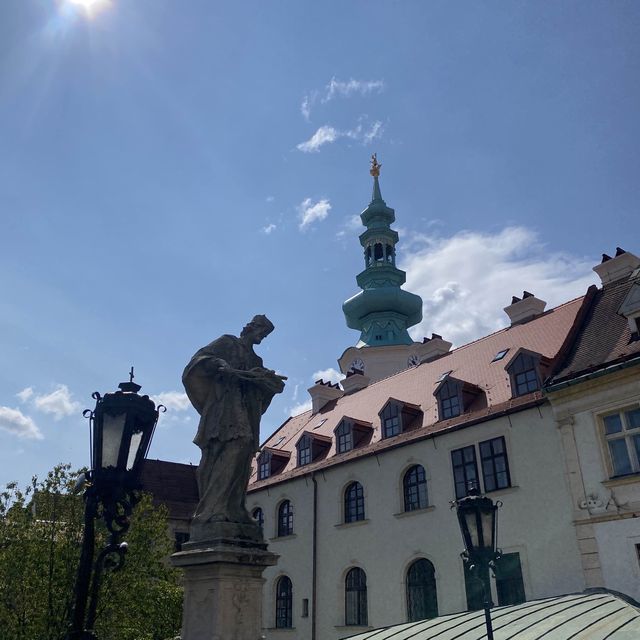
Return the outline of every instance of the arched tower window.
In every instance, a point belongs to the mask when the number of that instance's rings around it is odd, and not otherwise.
[[[277,581],[276,594],[276,628],[292,628],[292,607],[293,597],[291,580],[287,576],[283,576]]]
[[[386,258],[387,262],[394,264],[394,249],[392,245],[387,244],[386,247]]]
[[[293,534],[293,508],[289,500],[285,500],[280,505],[278,509],[278,522],[277,533],[278,537],[288,536]]]
[[[264,513],[262,509],[263,508],[258,507],[253,510],[252,515],[252,516],[260,528],[263,529],[264,527]]]
[[[364,520],[365,516],[364,503],[364,497],[362,485],[358,482],[352,482],[346,489],[344,495],[344,519],[345,523],[353,522],[357,521]]]
[[[345,580],[345,625],[350,626],[366,626],[368,621],[366,573],[358,567],[353,567],[347,574]]]
[[[427,484],[425,470],[421,465],[415,465],[408,469],[403,478],[404,510],[409,511],[426,508],[428,505]]]
[[[406,583],[408,620],[411,622],[429,618],[433,618],[438,616],[438,611],[435,572],[433,565],[429,560],[423,558],[417,560],[411,564],[407,573]]]
[[[372,259],[372,250],[370,245],[366,247],[365,256],[365,262],[366,266],[370,266]]]
[[[374,246],[374,260],[377,262],[381,261],[384,259],[384,255],[383,246],[381,243],[376,243]]]

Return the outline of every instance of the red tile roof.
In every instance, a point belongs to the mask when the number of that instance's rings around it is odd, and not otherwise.
[[[584,299],[580,297],[548,311],[533,320],[504,329],[454,350],[433,361],[412,367],[329,403],[313,416],[310,410],[289,419],[265,442],[264,446],[291,451],[300,435],[304,430],[333,438],[333,431],[345,415],[374,425],[371,443],[366,447],[335,456],[335,438],[325,460],[300,468],[296,467],[296,456],[292,456],[282,473],[256,482],[255,467],[249,489],[257,489],[293,476],[386,448],[417,438],[428,437],[446,430],[469,425],[493,417],[497,413],[515,411],[541,402],[541,394],[537,392],[513,399],[509,376],[505,369],[521,347],[538,354],[551,361],[556,357],[573,325]],[[441,375],[450,370],[455,378],[466,381],[482,389],[486,395],[487,406],[451,420],[438,421],[437,400],[433,394]],[[386,440],[381,439],[379,412],[390,397],[419,406],[423,413],[422,422],[417,429]],[[492,361],[497,352],[509,348],[508,356],[496,362]],[[284,436],[284,440],[276,446],[275,442]]]

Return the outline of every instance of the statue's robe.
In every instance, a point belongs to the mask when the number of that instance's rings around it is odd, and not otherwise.
[[[232,335],[224,335],[196,352],[184,371],[182,380],[189,398],[201,417],[194,443],[203,451],[197,474],[200,500],[192,523],[198,525],[213,522],[254,523],[245,506],[245,495],[250,475],[252,458],[259,447],[260,418],[268,407],[274,395],[282,391],[283,383],[273,372],[265,369],[261,358],[255,354],[251,345]],[[220,367],[226,367],[247,372],[248,380],[229,373],[220,373]]]

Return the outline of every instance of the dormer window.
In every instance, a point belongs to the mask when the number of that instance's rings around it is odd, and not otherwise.
[[[535,353],[522,350],[515,356],[506,368],[506,370],[510,376],[512,392],[515,397],[524,395],[539,390],[541,386],[540,382],[541,378],[540,372],[541,356]]]
[[[312,458],[312,440],[310,436],[304,435],[300,440],[297,446],[298,458],[298,466],[302,466],[310,463]]]
[[[303,466],[322,458],[326,455],[331,445],[331,438],[314,433],[307,432],[305,431],[296,444],[297,454],[297,462],[298,466]]]
[[[336,442],[336,454],[348,452],[357,447],[364,446],[370,442],[373,429],[371,423],[356,420],[345,416],[340,422],[334,431]]]
[[[384,439],[392,437],[416,427],[420,426],[421,420],[417,420],[422,414],[420,406],[407,403],[390,398],[385,405],[379,414],[381,419],[382,437]]]
[[[279,473],[285,468],[290,458],[291,452],[274,449],[270,447],[265,447],[259,455],[257,460],[258,474],[258,480],[262,480]]]
[[[441,387],[438,396],[440,410],[439,414],[442,419],[448,419],[459,416],[462,411],[462,401],[460,391],[460,386],[452,380],[447,380]]]
[[[469,411],[486,406],[486,396],[482,389],[466,381],[447,376],[443,379],[434,392],[434,396],[438,399],[438,410],[439,420],[448,420],[462,415],[465,411]]]

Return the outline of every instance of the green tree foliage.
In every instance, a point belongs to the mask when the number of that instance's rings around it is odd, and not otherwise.
[[[82,497],[71,493],[78,474],[70,472],[70,465],[57,465],[42,482],[34,478],[30,486],[23,490],[11,483],[0,495],[0,637],[4,640],[63,640],[69,623],[82,538],[84,505]],[[152,506],[151,496],[143,495],[134,510],[130,529],[125,538],[129,545],[124,566],[120,571],[104,573],[95,631],[100,640],[163,640],[179,633],[182,603],[182,590],[179,585],[177,572],[170,567],[167,560],[173,549],[166,523],[166,510]],[[106,540],[107,532],[103,525],[96,522],[96,556]]]

